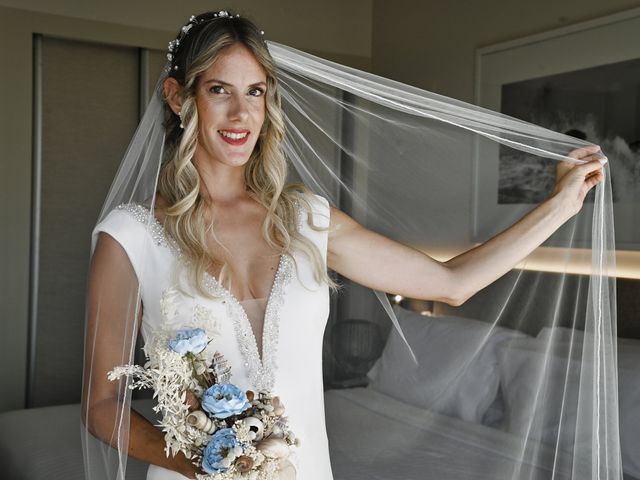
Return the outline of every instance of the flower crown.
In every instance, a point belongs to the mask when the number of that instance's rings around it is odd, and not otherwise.
[[[173,64],[179,46],[189,32],[194,26],[206,23],[214,20],[218,18],[234,18],[234,16],[223,10],[214,13],[213,16],[202,18],[197,18],[196,16],[192,15],[186,25],[183,26],[177,38],[168,43],[168,47],[167,60],[170,62],[166,69],[167,72],[176,71],[179,69],[178,64]],[[259,32],[264,36],[264,30]],[[236,13],[235,17],[240,17],[240,15]]]

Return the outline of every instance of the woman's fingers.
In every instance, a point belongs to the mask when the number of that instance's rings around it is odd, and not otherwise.
[[[568,161],[563,161],[559,162],[556,166],[556,182],[557,182],[565,176],[576,164],[572,162]]]
[[[589,190],[593,187],[599,183],[604,179],[604,175],[600,172],[597,172],[593,174],[586,178],[585,183],[587,187],[588,191]]]
[[[578,175],[585,179],[596,174],[601,174],[603,165],[597,158],[589,157],[585,157],[592,159],[581,164],[576,164],[569,161],[561,161],[556,166],[556,184],[567,174],[575,169],[575,175]]]
[[[579,169],[580,173],[581,173],[586,177],[594,173],[594,172],[601,171],[604,165],[597,159],[585,163],[577,166],[575,168]]]
[[[596,145],[587,146],[575,149],[568,153],[567,156],[573,158],[583,160],[587,160],[582,157],[590,156],[595,153],[600,151],[600,147]]]
[[[595,160],[579,166],[585,173],[584,182],[587,192],[594,187],[604,179],[603,165],[601,164],[599,160]]]

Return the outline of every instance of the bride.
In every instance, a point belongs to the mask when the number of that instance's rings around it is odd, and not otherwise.
[[[207,12],[192,18],[170,46],[167,76],[163,83],[165,127],[164,160],[158,176],[155,198],[143,204],[126,203],[111,211],[94,229],[94,248],[89,277],[82,422],[93,437],[149,464],[148,480],[192,478],[204,473],[182,454],[166,456],[164,434],[131,408],[129,433],[124,444],[120,440],[118,410],[126,393],[105,376],[114,366],[128,361],[138,326],[146,342],[163,322],[187,322],[198,316],[209,322],[214,348],[228,358],[234,383],[244,390],[271,389],[283,399],[291,426],[301,442],[293,463],[282,466],[281,478],[328,480],[332,477],[323,411],[322,341],[329,308],[329,290],[335,287],[327,269],[368,287],[409,297],[458,304],[506,273],[581,209],[586,193],[603,179],[602,166],[595,155],[598,147],[575,149],[568,155],[585,163],[560,162],[552,195],[511,227],[481,245],[444,263],[374,232],[300,185],[286,185],[287,166],[281,146],[285,131],[275,64],[259,30],[249,19],[223,12]]]

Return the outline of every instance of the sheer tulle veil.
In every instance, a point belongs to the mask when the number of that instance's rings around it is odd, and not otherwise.
[[[615,249],[610,173],[611,161],[604,166],[605,178],[590,194],[582,209],[517,266],[458,307],[442,304],[439,316],[422,316],[391,304],[387,292],[370,291],[343,278],[327,330],[327,338],[356,317],[380,334],[382,350],[364,360],[368,387],[340,389],[340,368],[362,355],[362,342],[373,337],[342,337],[341,349],[326,341],[327,423],[335,478],[621,479],[622,473],[618,420],[615,289]],[[499,203],[498,182],[510,177],[523,189],[539,193],[539,199],[550,195],[558,161],[579,162],[566,154],[590,143],[492,111],[316,57],[285,45],[267,40],[268,48],[276,63],[286,127],[282,147],[289,163],[291,180],[299,181],[365,226],[444,261],[483,242],[510,226],[537,204],[523,202]],[[121,203],[153,204],[165,148],[162,86],[166,71],[161,77],[104,202],[100,220]],[[85,409],[81,426],[87,479],[125,479],[127,460],[131,400],[130,379],[114,381],[116,401],[103,409],[103,418],[90,420]],[[133,362],[137,335],[138,285],[122,287],[123,319],[107,326],[97,313],[86,331],[83,403],[99,413],[100,393],[93,390],[91,378],[109,368],[94,361],[94,348],[109,328],[112,366]],[[380,419],[365,426],[357,421],[356,404],[370,412],[381,408]],[[87,425],[102,422],[99,435]]]

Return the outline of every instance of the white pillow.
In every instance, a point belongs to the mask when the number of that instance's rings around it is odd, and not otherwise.
[[[524,334],[476,320],[450,316],[428,317],[395,306],[394,310],[404,333],[418,360],[419,366],[414,363],[406,346],[395,329],[391,332],[383,353],[368,374],[370,381],[369,387],[406,403],[479,424],[485,412],[496,396],[499,382],[496,344],[511,338]]]
[[[550,445],[558,445],[561,449],[570,450],[574,441],[576,424],[578,387],[580,378],[581,358],[576,350],[570,359],[568,353],[568,344],[553,344],[554,349],[549,349],[546,341],[529,337],[509,341],[499,345],[500,373],[501,390],[505,403],[505,424],[508,431],[522,437],[539,440]],[[565,394],[565,380],[567,385]]]
[[[640,340],[624,338],[618,338],[619,414],[622,459],[624,472],[640,479],[640,458],[637,454],[640,450]],[[576,331],[572,333],[572,329],[561,327],[545,327],[538,335],[538,339],[545,341],[552,337],[555,344],[568,344],[573,336],[575,342],[582,343],[584,336],[584,331]]]

